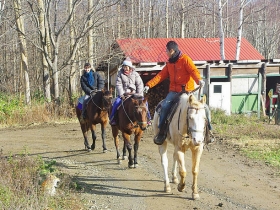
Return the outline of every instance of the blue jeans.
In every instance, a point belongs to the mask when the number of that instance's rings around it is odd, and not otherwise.
[[[151,119],[152,119],[150,113],[148,103],[148,101],[146,101],[147,113],[147,117],[149,122]]]
[[[172,105],[173,100],[174,100],[177,95],[177,92],[169,92],[164,100],[163,100],[161,108],[161,112],[159,122],[158,128],[161,128],[165,121]]]
[[[212,130],[211,119],[211,115],[210,110],[207,104],[203,105],[205,106],[206,117],[208,121],[208,126],[209,130]]]

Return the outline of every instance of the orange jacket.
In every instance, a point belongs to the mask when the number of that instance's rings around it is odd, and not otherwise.
[[[184,54],[180,56],[180,58],[175,62],[177,63],[170,63],[168,62],[164,68],[152,79],[145,84],[151,88],[158,84],[164,80],[169,77],[170,80],[169,91],[180,92],[182,89],[182,85],[186,85],[185,89],[186,91],[190,91],[194,90],[195,86],[194,85],[194,80],[198,85],[201,78],[200,73],[189,56],[188,56]]]

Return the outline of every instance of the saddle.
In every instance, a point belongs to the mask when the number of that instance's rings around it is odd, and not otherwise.
[[[178,108],[180,98],[183,93],[186,93],[185,90],[184,91],[182,87],[182,91],[178,93],[172,102],[172,104],[166,119],[164,119],[164,122],[157,135],[156,137],[155,135],[154,142],[155,144],[160,145],[164,142],[167,136],[169,129],[168,130],[171,121],[177,108]],[[162,100],[158,105],[156,109],[160,116],[160,114],[162,102]]]
[[[168,116],[167,114],[167,118],[164,121],[164,123],[161,129],[162,130],[163,130],[165,134],[167,134],[169,125],[172,119],[179,104],[180,96],[184,93],[185,93],[183,90],[181,93],[180,91],[172,102],[172,103]],[[160,115],[161,110],[162,106],[163,100],[157,105],[156,110],[156,112]]]

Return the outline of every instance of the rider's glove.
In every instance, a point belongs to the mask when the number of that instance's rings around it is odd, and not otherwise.
[[[202,87],[206,84],[205,83],[203,80],[199,80],[199,86]]]
[[[90,92],[90,96],[91,96],[95,95],[96,91],[95,90],[91,90]]]
[[[124,95],[126,94],[122,95],[119,97],[123,100],[125,100],[126,96]]]
[[[143,90],[144,93],[148,93],[149,87],[150,86],[145,86]]]

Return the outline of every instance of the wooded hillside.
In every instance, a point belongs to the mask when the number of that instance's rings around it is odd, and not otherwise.
[[[81,70],[85,62],[89,62],[96,66],[104,56],[110,53],[110,47],[117,38],[150,38],[165,37],[169,38],[176,37],[186,38],[191,37],[244,37],[266,58],[280,58],[280,14],[280,0],[145,0],[14,0],[8,1],[0,0],[0,44],[1,48],[0,57],[0,91],[12,94],[17,93],[24,93],[27,104],[31,104],[32,97],[43,97],[47,101],[58,101],[62,98],[72,98],[80,94],[80,86],[79,79]]]

